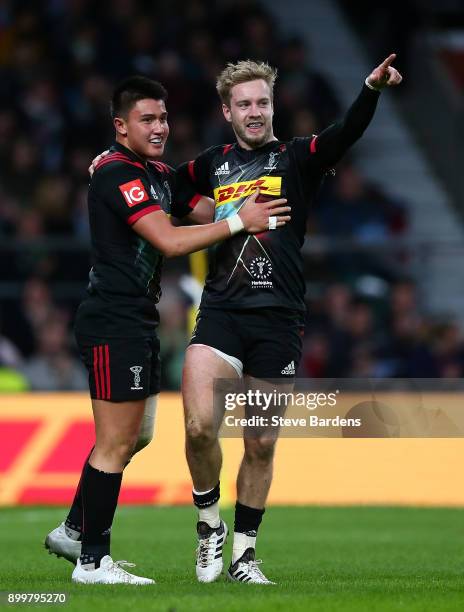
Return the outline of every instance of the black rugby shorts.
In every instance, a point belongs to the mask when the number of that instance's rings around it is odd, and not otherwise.
[[[301,359],[304,330],[304,313],[277,308],[269,308],[242,310],[222,310],[210,308],[199,310],[196,326],[189,345],[202,344],[212,347],[238,359],[243,363],[243,374],[263,379],[294,379]]]
[[[145,399],[150,396],[159,393],[160,387],[161,364],[159,355],[160,343],[157,336],[124,338],[107,338],[83,336],[76,334],[77,343],[82,360],[88,371],[90,392],[91,398],[117,402]]]

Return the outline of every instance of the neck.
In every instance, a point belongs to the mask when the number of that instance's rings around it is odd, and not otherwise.
[[[264,142],[255,145],[251,145],[248,143],[244,141],[238,136],[236,134],[238,144],[242,149],[249,150],[254,150],[262,147],[266,145],[270,142],[278,140],[274,135],[275,134],[271,133],[270,137]]]
[[[119,135],[117,135],[115,139],[117,143],[122,145],[129,150],[135,155],[143,162],[146,162],[147,160],[148,159],[141,155],[130,146],[128,142],[128,139]]]

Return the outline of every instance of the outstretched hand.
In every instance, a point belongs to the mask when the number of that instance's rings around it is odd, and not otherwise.
[[[367,78],[367,82],[376,89],[381,89],[388,86],[396,86],[400,84],[402,80],[401,74],[394,68],[391,65],[396,58],[396,54],[392,53],[376,68],[371,73]]]

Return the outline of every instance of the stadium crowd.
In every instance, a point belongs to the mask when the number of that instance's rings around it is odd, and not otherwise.
[[[86,202],[89,161],[113,141],[107,105],[115,82],[134,72],[160,80],[167,87],[171,129],[166,161],[174,166],[213,144],[232,141],[233,135],[222,117],[214,80],[227,61],[250,58],[268,61],[280,69],[275,95],[275,132],[281,140],[317,132],[343,113],[330,82],[310,66],[305,41],[284,35],[263,4],[252,0],[217,1],[193,0],[187,3],[177,0],[114,0],[110,5],[84,0],[47,0],[39,4],[24,0],[1,3],[0,14],[0,238],[17,246],[0,257],[0,286],[19,288],[14,295],[3,289],[0,316],[0,368],[9,375],[0,377],[0,390],[11,387],[45,390],[87,389],[86,377],[72,345],[72,315],[86,284],[89,263],[85,248],[89,241]],[[462,376],[464,369],[464,346],[458,326],[427,318],[413,282],[402,273],[405,255],[367,257],[355,253],[325,254],[307,260],[309,314],[300,376]],[[363,245],[408,233],[408,207],[363,178],[352,158],[328,178],[308,222],[308,235],[348,239]],[[164,361],[163,388],[175,390],[179,386],[182,357],[187,341],[187,298],[178,287],[177,279],[186,262],[172,265],[163,283],[165,295],[160,306],[162,322],[160,334]],[[362,279],[376,278],[377,292],[366,291]],[[49,238],[63,239],[68,248],[56,250]],[[66,285],[67,291],[53,289]]]

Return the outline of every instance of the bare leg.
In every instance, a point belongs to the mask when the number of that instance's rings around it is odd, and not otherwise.
[[[212,488],[218,483],[222,462],[222,454],[218,439],[220,420],[213,410],[213,383],[216,378],[238,378],[237,373],[233,367],[207,347],[192,345],[187,350],[183,374],[182,389],[183,395],[186,438],[186,455],[195,491],[206,491]]]
[[[89,462],[93,467],[101,471],[111,473],[122,472],[127,462],[131,457],[137,441],[145,408],[145,400],[129,402],[113,402],[92,399],[92,405],[94,416],[96,435],[96,441],[94,449],[90,457]]]
[[[153,395],[146,399],[143,417],[141,422],[137,439],[135,446],[132,452],[132,456],[141,450],[149,444],[153,437],[154,428],[158,395]],[[68,537],[77,540],[81,538],[82,522],[81,478],[77,487],[73,502],[67,516],[66,523]],[[93,451],[93,447],[85,462],[85,466]],[[129,463],[130,459],[126,461],[126,465]]]
[[[244,437],[244,455],[239,470],[237,481],[237,499],[241,504],[258,509],[264,508],[272,481],[273,473],[273,463],[275,448],[279,432],[278,427],[267,427],[260,429],[256,428],[250,435]],[[272,392],[275,386],[265,381],[246,376],[247,388],[256,389],[266,392]],[[285,405],[283,406],[271,406],[266,413],[268,417],[275,415],[282,416],[285,412]],[[293,384],[288,385],[279,385],[279,392],[288,393],[293,389]],[[257,414],[256,410],[246,414]]]
[[[272,481],[273,471],[273,461],[275,444],[276,440],[247,438],[244,441],[245,449],[244,456],[241,463],[237,479],[237,499],[242,504],[256,509],[264,508]]]
[[[92,405],[95,423],[96,443],[88,461],[84,467],[81,484],[83,527],[80,561],[85,570],[94,570],[99,568],[101,559],[110,554],[110,542],[111,528],[117,505],[124,467],[132,455],[139,433],[145,406],[145,400],[132,401],[119,403],[92,399]]]

